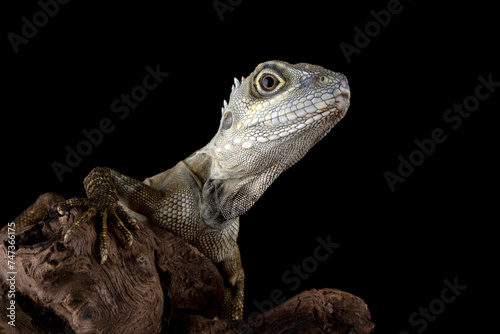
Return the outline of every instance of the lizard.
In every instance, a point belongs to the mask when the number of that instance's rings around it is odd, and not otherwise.
[[[244,286],[245,276],[237,243],[240,216],[250,209],[279,175],[297,162],[343,118],[350,104],[350,89],[347,79],[343,74],[331,71],[322,67],[305,63],[292,64],[282,61],[268,61],[258,65],[249,76],[240,80],[235,78],[228,102],[223,102],[221,121],[217,132],[208,144],[178,163],[173,168],[141,181],[122,174],[108,167],[95,167],[86,177],[83,182],[87,197],[64,200],[56,196],[56,212],[60,215],[67,215],[70,208],[80,206],[88,208],[80,218],[70,224],[63,237],[64,242],[68,243],[80,226],[96,216],[100,217],[99,247],[102,264],[108,259],[107,226],[109,221],[120,230],[129,246],[133,243],[133,230],[138,227],[137,219],[164,228],[181,237],[199,250],[218,266],[224,281],[224,299],[220,318],[241,319],[243,314]],[[14,221],[18,227],[39,221],[44,210],[36,203],[19,215]]]

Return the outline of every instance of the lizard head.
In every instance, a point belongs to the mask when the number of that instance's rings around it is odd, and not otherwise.
[[[276,177],[303,157],[311,147],[324,137],[345,114],[350,104],[350,91],[346,77],[342,74],[325,69],[319,66],[302,63],[293,65],[282,61],[270,61],[259,64],[249,76],[241,81],[235,79],[228,104],[224,102],[219,130],[209,145],[213,156],[212,178],[224,184],[227,192],[246,191],[245,197],[249,198],[249,202],[242,205],[237,202],[238,212],[224,215],[227,219],[245,211],[255,202]],[[228,202],[227,206],[236,204]]]
[[[344,116],[349,105],[350,92],[347,80],[343,74],[333,72],[318,66],[303,63],[293,65],[280,61],[270,61],[261,64],[245,79],[240,82],[236,79],[230,97],[229,104],[224,103],[222,118],[218,132],[213,142],[216,156],[226,170],[240,171],[245,175],[254,172],[260,173],[269,168],[274,168],[277,164],[290,166],[297,161],[315,144],[330,131],[333,126]]]

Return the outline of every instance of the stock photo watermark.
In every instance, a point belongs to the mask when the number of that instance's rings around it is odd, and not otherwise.
[[[475,88],[474,93],[465,97],[462,102],[453,104],[452,108],[446,109],[443,113],[442,118],[446,127],[437,127],[433,129],[428,137],[414,140],[415,148],[407,154],[398,156],[398,167],[392,171],[387,170],[383,175],[391,191],[394,192],[397,185],[402,183],[415,172],[416,168],[422,165],[436,150],[437,146],[445,142],[448,138],[449,129],[454,131],[460,128],[464,120],[469,118],[479,107],[481,102],[489,98],[496,90],[500,85],[500,81],[494,81],[492,72],[486,76],[481,75],[477,77],[478,83]]]
[[[66,154],[63,160],[59,161],[55,160],[50,164],[59,182],[62,182],[65,174],[70,173],[82,163],[84,157],[88,156],[92,153],[94,148],[100,145],[103,141],[105,135],[113,132],[116,128],[116,123],[112,118],[104,117],[99,121],[97,126],[89,130],[83,129],[81,132],[83,139],[73,146],[65,145]],[[131,89],[129,94],[123,93],[116,99],[112,101],[110,106],[111,112],[115,114],[121,122],[130,115],[131,110],[136,109],[139,105],[139,103],[145,100],[150,92],[158,87],[170,73],[161,71],[159,63],[153,68],[148,65],[145,69],[147,73],[143,78],[141,84],[135,86]]]
[[[424,307],[419,307],[419,309],[411,314],[408,319],[408,323],[412,327],[407,330],[399,332],[399,334],[423,333],[428,328],[429,324],[435,321],[446,309],[448,305],[456,301],[459,296],[467,289],[467,285],[462,284],[458,282],[458,277],[456,277],[452,280],[445,279],[443,282],[445,286],[441,291],[438,297],[432,300]]]
[[[332,242],[332,238],[330,234],[326,238],[316,237],[317,245],[312,252],[312,256],[305,257],[298,265],[294,264],[281,275],[281,282],[286,285],[286,289],[274,289],[269,294],[269,298],[260,301],[255,299],[251,304],[257,309],[248,315],[248,324],[253,328],[257,328],[263,324],[264,318],[263,313],[288,300],[286,296],[287,292],[293,292],[298,290],[303,282],[309,278],[313,273],[317,271],[321,263],[327,261],[330,257],[342,244]]]
[[[224,21],[224,16],[227,12],[231,12],[244,1],[242,0],[213,0],[212,4],[221,22]]]
[[[373,38],[377,37],[382,31],[382,29],[387,27],[391,22],[394,15],[398,15],[403,11],[404,7],[399,0],[389,0],[386,5],[386,9],[381,9],[377,11],[371,9],[370,14],[373,19],[366,23],[363,28],[356,26],[353,29],[355,33],[353,39],[352,44],[342,41],[339,46],[348,64],[351,63],[353,54],[358,54],[370,44]]]
[[[39,0],[37,3],[41,10],[35,12],[30,18],[23,16],[21,19],[22,24],[19,33],[10,32],[6,35],[16,55],[20,51],[19,46],[27,44],[31,40],[36,37],[40,29],[46,26],[50,20],[56,16],[59,12],[61,7],[60,5],[67,5],[71,0]]]
[[[16,249],[15,230],[16,227],[14,222],[9,222],[7,225],[7,235],[8,237],[6,242],[7,244],[7,263],[3,264],[7,266],[7,279],[6,279],[8,287],[7,291],[8,307],[6,308],[8,321],[8,325],[15,327],[16,315],[16,301],[15,296],[16,289],[17,269],[15,259],[16,255],[15,250]]]

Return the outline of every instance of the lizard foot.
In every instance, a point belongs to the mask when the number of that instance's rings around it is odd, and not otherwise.
[[[108,218],[110,218],[118,228],[124,236],[127,246],[131,246],[133,242],[133,236],[129,229],[138,229],[137,220],[128,213],[125,210],[119,203],[115,202],[110,203],[106,201],[104,206],[102,201],[96,201],[86,198],[72,198],[57,205],[56,210],[59,215],[69,215],[69,209],[73,207],[82,206],[88,208],[86,212],[69,226],[63,238],[64,243],[68,243],[80,226],[96,216],[100,216],[100,225],[99,244],[101,264],[106,262],[109,253],[107,239],[107,226]]]

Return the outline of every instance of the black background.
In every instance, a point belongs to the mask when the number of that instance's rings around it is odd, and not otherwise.
[[[490,303],[497,288],[498,257],[494,255],[496,208],[498,201],[497,125],[491,118],[498,110],[500,87],[454,131],[443,119],[445,111],[475,93],[479,75],[500,81],[498,42],[498,18],[493,7],[480,2],[439,4],[429,1],[401,1],[402,10],[348,61],[338,45],[343,42],[354,45],[355,27],[362,29],[374,18],[369,12],[386,9],[389,1],[339,2],[242,1],[220,17],[211,2],[146,2],[108,3],[73,1],[59,7],[59,12],[15,53],[6,35],[10,32],[21,34],[23,15],[31,21],[41,6],[32,0],[2,11],[4,16],[2,124],[4,219],[8,222],[45,191],[54,191],[69,197],[85,195],[81,181],[94,166],[107,166],[140,180],[167,169],[207,143],[218,129],[222,99],[228,99],[233,77],[247,76],[258,63],[272,59],[316,64],[347,75],[352,93],[351,106],[345,118],[298,164],[283,174],[249,212],[242,217],[239,243],[246,272],[246,316],[255,309],[254,302],[268,300],[272,291],[278,288],[288,298],[306,289],[336,287],[365,299],[378,333],[416,332],[424,327],[410,325],[408,317],[440,296],[446,278],[468,288],[424,329],[426,333],[482,332],[494,314]],[[67,145],[75,148],[84,137],[80,131],[94,129],[104,117],[112,119],[115,129],[59,183],[51,165],[55,161],[64,163]],[[407,158],[417,147],[413,141],[428,139],[435,128],[443,128],[448,138],[392,192],[383,175],[387,170],[397,174],[399,154]],[[154,68],[157,64],[170,75],[122,121],[110,109],[111,102],[141,83],[148,65]],[[313,254],[318,238],[328,237],[341,246],[293,291],[281,275]]]

